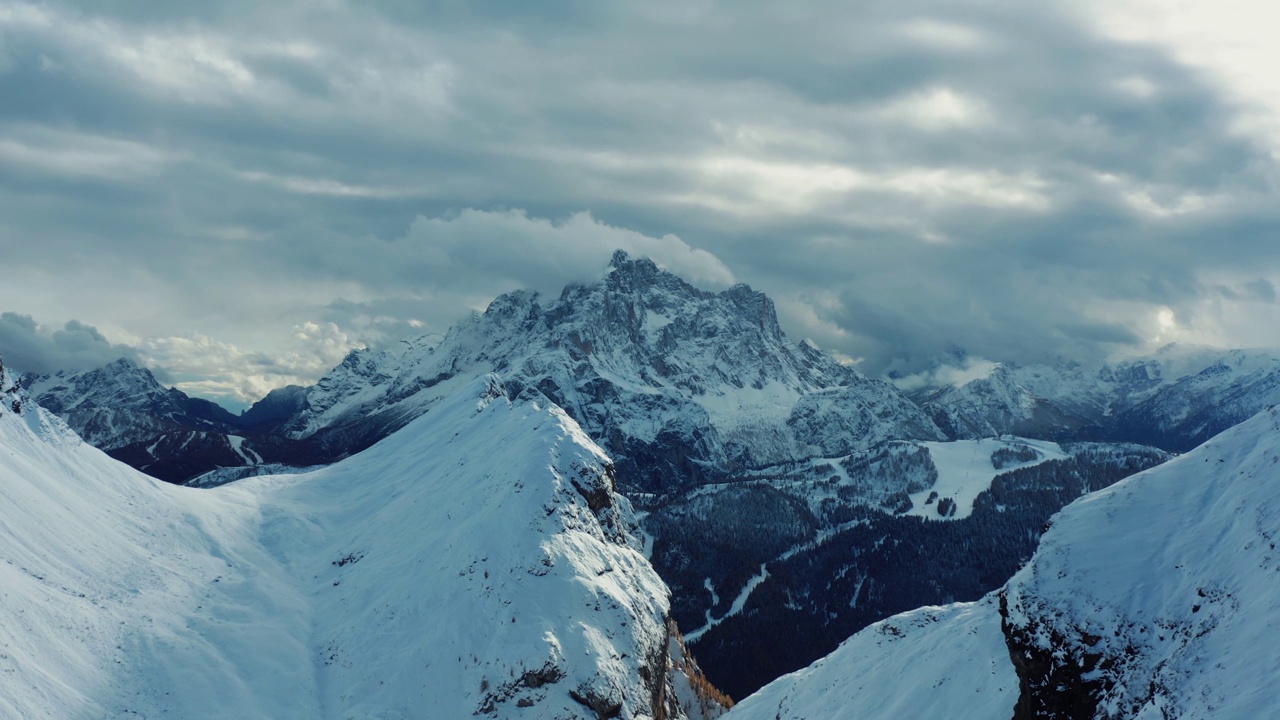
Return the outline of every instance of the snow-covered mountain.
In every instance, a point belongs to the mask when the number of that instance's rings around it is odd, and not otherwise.
[[[1010,434],[1049,439],[1083,439],[1140,442],[1173,451],[1186,451],[1231,426],[1280,401],[1280,354],[1262,350],[1224,350],[1204,347],[1169,345],[1150,356],[1090,369],[1070,361],[1022,366],[1006,363],[991,363],[987,372],[955,383],[935,383],[914,390],[911,395],[949,437],[968,439]]]
[[[668,619],[668,591],[637,549],[629,503],[614,492],[612,463],[569,417],[540,398],[508,398],[495,376],[480,378],[438,404],[433,412],[363,453],[313,473],[253,478],[208,491],[172,486],[130,469],[82,442],[61,420],[37,406],[0,370],[0,691],[0,716],[18,718],[189,717],[353,718],[480,717],[525,718],[681,718],[707,694]]]
[[[1280,355],[1267,351],[1231,350],[1214,353],[1204,367],[1187,373],[1164,385],[1149,396],[1117,413],[1114,421],[1115,435],[1177,451],[1189,450],[1224,430],[1249,418],[1262,410],[1280,402]]]
[[[1233,428],[1184,456],[1079,500],[1055,516],[1033,559],[1000,590],[975,603],[921,609],[885,620],[855,635],[827,658],[771,684],[738,705],[727,717],[740,719],[963,717],[1165,719],[1272,717],[1280,706],[1280,646],[1273,641],[1280,617],[1280,410],[1274,407]]]
[[[235,421],[236,417],[213,402],[190,397],[178,390],[163,387],[149,370],[125,357],[99,368],[80,372],[67,371],[24,378],[24,383],[30,395],[44,408],[60,416],[87,442],[106,452],[177,430],[225,432]]]
[[[501,372],[512,390],[534,387],[570,414],[617,460],[620,479],[628,488],[657,491],[721,480],[744,469],[810,457],[844,455],[890,439],[942,439],[933,422],[896,388],[836,362],[811,344],[789,342],[778,325],[772,300],[742,284],[717,294],[699,290],[644,258],[631,258],[619,250],[599,282],[567,286],[559,298],[548,302],[535,294],[519,291],[496,298],[482,315],[478,313],[451,329],[443,340],[423,339],[407,343],[397,352],[355,351],[306,393],[306,408],[285,426],[290,438],[313,439],[327,448],[358,449],[426,411],[456,387],[488,372]]]
[[[124,357],[95,370],[27,376],[21,381],[38,404],[59,416],[87,442],[109,453],[113,457],[154,476],[172,482],[183,482],[193,477],[226,468],[249,468],[240,475],[259,474],[251,468],[266,465],[313,465],[337,459],[310,445],[273,432],[281,423],[299,411],[304,401],[304,389],[294,386],[277,389],[237,417],[211,401],[190,397],[176,388],[165,388],[149,370]]]
[[[1009,434],[1054,439],[1075,437],[1082,430],[1098,423],[1106,414],[1116,390],[1115,383],[1108,382],[1072,363],[1026,366],[999,363],[993,364],[987,375],[969,380],[963,384],[932,387],[913,393],[914,397],[947,435],[954,439],[974,439]]]

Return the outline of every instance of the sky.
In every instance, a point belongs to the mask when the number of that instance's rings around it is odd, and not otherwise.
[[[0,0],[0,357],[27,373],[89,368],[128,355],[185,391],[240,407],[280,385],[311,382],[355,347],[387,347],[406,337],[440,332],[502,292],[525,287],[548,293],[598,277],[616,248],[647,256],[706,290],[745,282],[775,298],[783,328],[873,375],[918,373],[957,355],[1024,363],[1067,357],[1085,362],[1146,352],[1171,341],[1238,347],[1280,347],[1280,77],[1280,53],[1269,34],[1280,14],[1266,2],[1122,0],[803,2],[621,0],[614,2],[369,1],[158,3],[127,0],[31,3]]]

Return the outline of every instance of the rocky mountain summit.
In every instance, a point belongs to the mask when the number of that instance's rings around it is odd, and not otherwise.
[[[306,407],[282,427],[290,439],[310,439],[334,452],[356,450],[426,411],[453,387],[490,371],[501,374],[513,392],[533,387],[576,419],[614,458],[622,485],[634,491],[663,492],[726,479],[746,469],[818,456],[842,456],[889,439],[941,439],[941,432],[921,410],[888,382],[868,378],[807,343],[792,343],[780,330],[772,300],[742,284],[716,294],[699,290],[645,258],[632,258],[619,251],[597,283],[568,286],[555,301],[522,290],[504,295],[450,330],[441,342],[411,341],[398,352],[355,351],[306,393]]]
[[[178,390],[161,385],[151,371],[125,357],[99,368],[81,372],[68,372],[31,376],[24,379],[24,386],[43,408],[60,416],[87,442],[108,452],[136,442],[149,440],[160,434],[177,430],[223,432],[235,423],[237,417],[211,401],[190,397]]]

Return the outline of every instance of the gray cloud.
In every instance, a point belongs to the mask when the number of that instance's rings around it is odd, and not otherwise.
[[[979,357],[1028,361],[1061,355],[1085,359],[1172,338],[1254,345],[1280,342],[1273,287],[1280,280],[1274,160],[1235,127],[1241,109],[1211,80],[1155,47],[1102,38],[1076,3],[956,2],[788,3],[651,2],[526,4],[405,2],[298,4],[11,3],[0,0],[0,95],[24,99],[0,107],[0,251],[10,271],[0,289],[0,306],[126,330],[159,357],[208,342],[206,363],[174,362],[179,380],[243,397],[284,378],[308,378],[326,351],[292,339],[293,328],[333,322],[342,344],[386,345],[405,333],[434,332],[503,291],[524,285],[553,292],[562,284],[595,276],[616,246],[649,255],[704,287],[741,279],[777,297],[786,330],[862,362],[869,372],[919,370],[959,346]],[[280,372],[240,372],[256,357],[285,362]]]
[[[7,366],[25,373],[42,374],[66,369],[73,370],[91,369],[123,357],[139,360],[137,349],[125,345],[111,343],[94,327],[72,320],[59,329],[42,327],[30,316],[4,311],[0,316],[0,354]]]
[[[1262,278],[1258,278],[1245,283],[1244,288],[1250,298],[1266,303],[1273,304],[1277,301],[1277,294],[1274,284],[1267,280]]]

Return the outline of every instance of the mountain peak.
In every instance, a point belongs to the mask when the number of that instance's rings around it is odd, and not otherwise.
[[[532,388],[564,409],[613,454],[623,486],[663,492],[756,466],[795,460],[812,453],[831,458],[890,437],[940,439],[939,429],[909,400],[887,384],[870,380],[810,346],[802,348],[789,341],[778,324],[775,304],[763,293],[741,283],[719,293],[701,290],[647,258],[618,251],[596,283],[567,285],[558,298],[541,304],[536,294],[521,290],[497,297],[486,310],[451,328],[442,341],[387,365],[382,373],[358,373],[348,362],[319,381],[299,414],[286,426],[289,437],[349,449],[384,434],[426,411],[449,391],[487,372],[502,372],[513,398]],[[820,436],[807,433],[816,424],[824,428]]]
[[[104,369],[118,372],[123,371],[139,369],[141,367],[133,360],[125,355],[104,366]]]
[[[620,268],[631,260],[629,254],[624,250],[620,249],[616,249],[613,253],[608,267],[615,268]]]
[[[632,257],[622,250],[618,250],[614,253],[606,270],[606,282],[614,283],[623,279],[629,280],[634,284],[650,284],[661,278],[669,278],[678,279],[675,275],[659,267],[651,258],[644,256]]]

